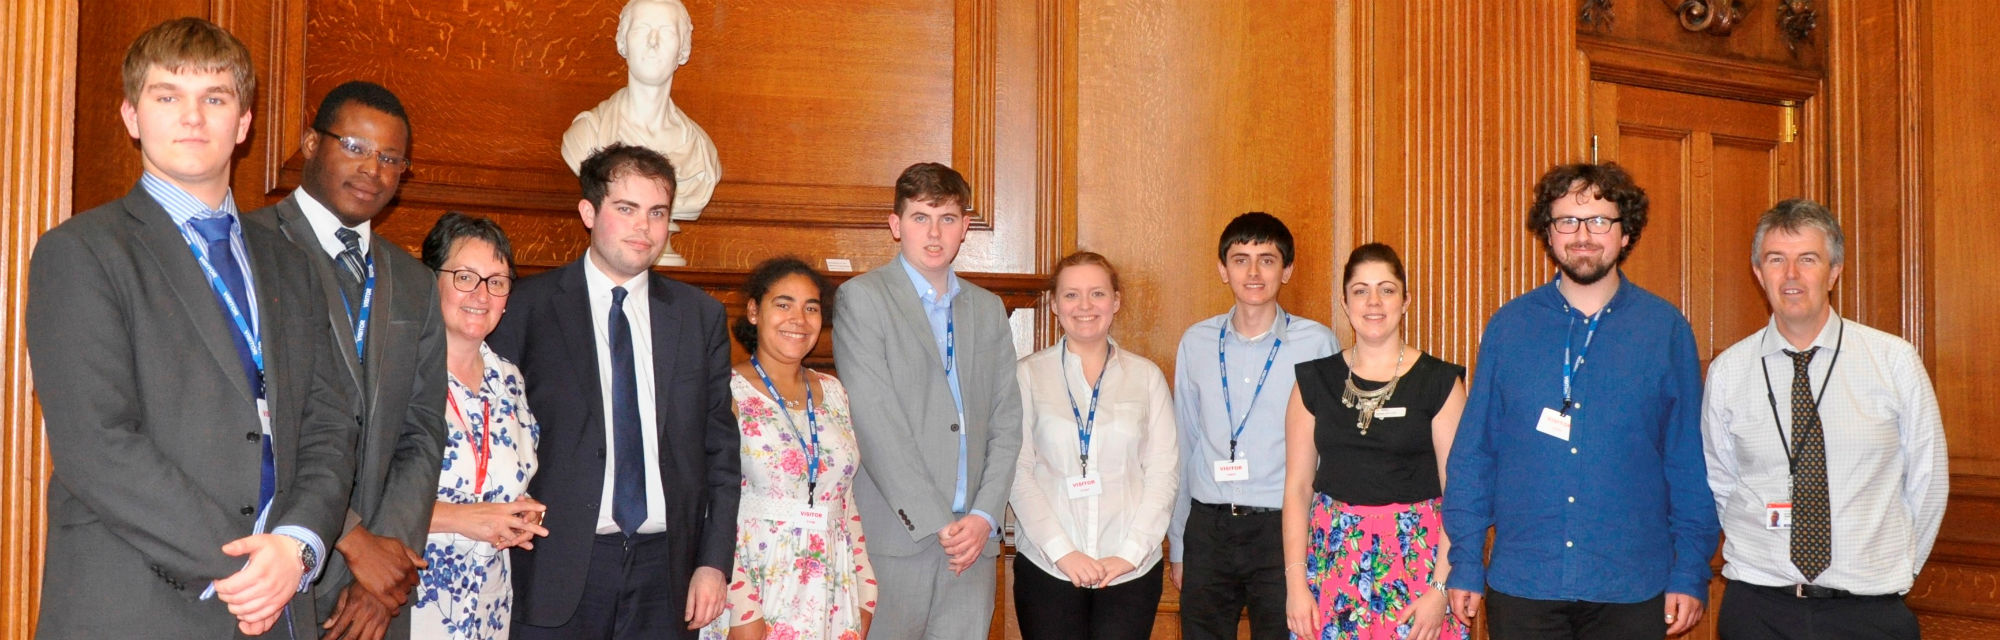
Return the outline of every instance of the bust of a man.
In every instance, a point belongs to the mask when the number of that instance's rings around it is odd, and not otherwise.
[[[666,156],[674,167],[678,185],[672,209],[672,219],[694,221],[709,201],[721,176],[715,145],[707,134],[671,101],[670,92],[674,72],[690,57],[692,23],[689,13],[679,0],[630,0],[621,11],[617,33],[617,51],[628,62],[628,84],[595,107],[577,115],[563,137],[561,154],[574,173],[594,150],[618,142],[648,147]]]

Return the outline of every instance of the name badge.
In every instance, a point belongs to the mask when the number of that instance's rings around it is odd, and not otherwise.
[[[1543,408],[1536,430],[1566,442],[1570,440],[1571,424],[1571,417],[1551,408]]]
[[[827,531],[829,517],[827,509],[822,507],[804,506],[797,506],[790,515],[788,523],[801,529],[812,531]]]
[[[1101,495],[1103,490],[1099,477],[1079,475],[1067,477],[1067,494],[1070,499],[1076,499]]]
[[[1398,418],[1405,417],[1407,410],[1405,407],[1381,407],[1376,410],[1373,415],[1376,418]]]
[[[1792,528],[1792,504],[1788,502],[1769,502],[1766,507],[1766,518],[1765,525],[1768,530],[1788,530]]]
[[[789,526],[811,531],[827,531],[829,515],[827,508],[798,504],[784,504],[773,501],[760,501],[760,505],[744,508],[748,515],[758,519],[770,521],[783,526]]]
[[[266,436],[270,436],[273,434],[272,423],[272,419],[268,401],[262,397],[256,400],[256,410],[260,421],[261,433]]]
[[[1250,472],[1247,458],[1239,458],[1235,460],[1214,460],[1214,480],[1218,482],[1232,482],[1249,480]]]

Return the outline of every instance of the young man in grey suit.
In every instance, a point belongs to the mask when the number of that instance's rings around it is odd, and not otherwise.
[[[45,565],[38,638],[210,638],[234,635],[315,636],[313,601],[304,594],[341,527],[351,485],[356,424],[351,407],[352,384],[334,352],[319,283],[305,255],[270,229],[239,223],[229,184],[231,154],[249,131],[255,81],[247,48],[221,28],[201,19],[183,18],[160,24],[135,39],[124,60],[123,122],[140,147],[144,176],[127,196],[73,217],[41,237],[31,261],[26,326],[28,345],[53,465]]]
[[[402,614],[419,577],[447,432],[442,412],[445,394],[444,333],[435,274],[401,248],[372,232],[371,222],[392,199],[409,164],[409,125],[401,103],[388,89],[370,82],[350,81],[328,92],[299,146],[304,162],[300,187],[280,203],[249,213],[249,221],[278,231],[308,255],[321,280],[336,352],[360,392],[356,398],[363,429],[356,450],[357,470],[351,504],[324,577],[312,590],[329,638],[408,638],[410,621]]]
[[[854,278],[841,288],[834,334],[836,366],[849,394],[862,463],[855,492],[880,591],[870,636],[886,638],[974,639],[987,637],[993,613],[998,520],[1008,498],[1020,443],[1022,408],[1015,372],[1016,354],[1006,311],[999,297],[956,276],[950,268],[969,228],[970,187],[958,172],[937,163],[920,163],[905,170],[896,183],[895,210],[887,220],[901,252],[891,263]]]

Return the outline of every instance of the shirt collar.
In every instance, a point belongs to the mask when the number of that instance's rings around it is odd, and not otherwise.
[[[320,245],[331,255],[336,256],[346,249],[345,245],[335,235],[336,230],[344,227],[337,217],[323,204],[317,200],[304,188],[300,187],[294,191],[299,206]],[[365,221],[359,225],[352,227],[346,227],[358,233],[360,238],[359,249],[364,256],[368,255],[371,249],[369,240],[373,222]]]
[[[184,225],[194,218],[207,217],[214,213],[219,212],[233,217],[238,213],[233,197],[233,189],[225,192],[220,209],[211,210],[197,198],[165,179],[148,172],[143,172],[140,181],[141,187],[165,210],[176,225]]]
[[[1280,305],[1275,305],[1275,313],[1272,325],[1263,335],[1257,336],[1259,342],[1266,338],[1275,337],[1282,340],[1288,337],[1289,320],[1290,314]],[[1234,327],[1233,318],[1237,307],[1233,304],[1229,311],[1221,316],[1222,327],[1226,335],[1234,336],[1238,339],[1247,343],[1252,342],[1249,337],[1243,335]]]
[[[583,265],[587,289],[593,297],[601,297],[606,300],[611,299],[611,289],[622,285],[626,290],[628,299],[642,298],[647,295],[650,272],[643,272],[623,283],[616,283],[600,269],[592,258],[594,249],[587,249]]]
[[[1795,347],[1786,340],[1780,332],[1774,315],[1769,321],[1759,343],[1759,357],[1767,357],[1789,351],[1796,351]],[[1838,334],[1844,321],[1838,311],[1832,311],[1810,345],[1829,352],[1837,348]]]
[[[947,271],[947,277],[948,287],[942,298],[938,297],[934,287],[926,277],[918,271],[899,253],[895,259],[903,268],[920,298],[927,304],[937,305],[950,304],[961,291],[960,281],[955,272]]]

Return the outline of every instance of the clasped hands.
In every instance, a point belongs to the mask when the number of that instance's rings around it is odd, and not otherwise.
[[[955,575],[960,575],[977,561],[979,554],[992,533],[991,524],[982,516],[975,514],[969,514],[939,530],[937,537],[948,558],[948,566]]]
[[[1057,560],[1057,567],[1078,588],[1102,588],[1109,585],[1113,580],[1134,570],[1134,565],[1119,556],[1110,556],[1100,559],[1095,559],[1078,551],[1072,551]]]

